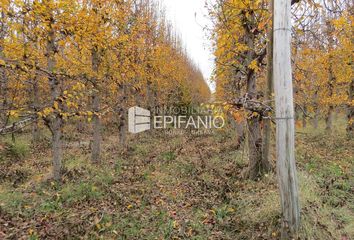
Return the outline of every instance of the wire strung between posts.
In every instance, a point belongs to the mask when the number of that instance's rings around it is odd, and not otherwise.
[[[278,29],[274,29],[273,32],[275,32],[279,30],[291,31],[289,32],[293,31],[292,30],[288,28],[276,28]]]
[[[293,117],[277,117],[272,119],[279,120],[290,120],[295,118]]]

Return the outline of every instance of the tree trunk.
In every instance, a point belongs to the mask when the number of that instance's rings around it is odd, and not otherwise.
[[[326,121],[326,130],[329,134],[330,133],[332,132],[333,124],[334,111],[334,107],[331,105],[330,105],[327,112]]]
[[[265,101],[266,99],[268,105],[272,107],[272,102],[273,84],[273,16],[272,18],[272,24],[268,29],[267,33],[269,37],[268,36],[267,49],[267,78],[265,96]],[[270,163],[270,158],[271,136],[271,123],[272,125],[271,119],[263,119],[264,123],[263,136],[264,136],[262,153],[262,160],[264,164]],[[273,13],[273,0],[270,0],[269,5],[269,11],[272,16]]]
[[[318,101],[318,95],[317,90],[314,95],[314,101],[313,106],[314,104],[314,115],[312,123],[313,121],[313,127],[316,129],[318,129],[319,119],[320,111]]]
[[[53,165],[53,176],[55,180],[60,180],[61,176],[62,164],[62,123],[62,119],[58,110],[59,109],[55,109],[54,114],[54,118],[51,119],[50,125],[52,133],[52,143]],[[56,101],[57,102],[60,110],[60,106],[57,100],[60,95],[60,83],[57,77],[54,73],[56,65],[55,56],[56,47],[55,44],[55,33],[52,25],[53,25],[54,21],[51,16],[51,21],[49,24],[49,28],[47,46],[47,60],[48,70],[50,74],[49,79],[50,88],[51,94],[51,103],[53,107]]]
[[[40,139],[40,135],[39,126],[38,118],[35,118],[34,122],[33,120],[32,131],[32,142],[33,144],[37,144]]]
[[[352,80],[349,87],[349,97],[348,112],[347,116],[348,120],[346,131],[349,138],[353,138],[354,136],[354,107],[353,103],[354,99],[354,79],[352,79]]]
[[[260,117],[251,117],[248,121],[248,130],[249,128],[248,134],[249,156],[249,166],[247,172],[248,176],[247,177],[254,180],[261,176],[263,172],[269,171],[270,167],[270,163],[262,158],[262,137],[261,133],[262,133],[260,122],[261,121]],[[247,83],[247,90],[248,96],[252,99],[256,98],[256,78],[254,72],[249,75],[250,77]]]
[[[333,71],[332,54],[332,49],[334,45],[334,40],[332,36],[333,32],[333,27],[330,22],[329,20],[326,21],[327,31],[328,43],[329,63],[329,74],[328,85],[329,97],[332,97],[334,93],[334,90],[336,78]],[[329,107],[328,108],[326,119],[326,131],[331,134],[333,126],[334,109],[334,105],[330,103]]]
[[[270,167],[269,161],[266,161],[262,156],[263,143],[262,142],[262,130],[260,124],[262,120],[259,116],[256,117],[252,116],[248,121],[248,134],[249,156],[249,165],[245,176],[253,180],[254,180],[261,176],[263,172],[269,171]],[[256,100],[258,96],[257,95],[256,74],[254,70],[248,68],[247,81],[247,94],[250,99]],[[254,60],[254,34],[246,28],[247,33],[245,37],[245,41],[247,45],[251,50],[247,51],[247,56],[245,62],[247,66]]]
[[[330,104],[327,111],[326,120],[326,131],[331,134],[333,126],[334,110],[334,106],[331,104]],[[329,79],[328,83],[329,97],[331,97],[333,96],[334,88],[335,76],[334,76],[331,62],[329,64]],[[331,61],[331,57],[330,60]]]
[[[307,107],[305,104],[303,111],[304,111],[302,115],[302,122],[303,128],[306,128],[307,126],[307,119],[306,115],[307,111]]]
[[[125,148],[126,146],[126,128],[127,130],[126,121],[127,120],[126,118],[127,116],[126,107],[127,91],[126,93],[127,88],[125,84],[124,83],[120,85],[120,105],[121,103],[119,110],[119,143],[122,148]]]
[[[300,222],[300,212],[298,190],[297,177],[295,159],[295,146],[294,137],[295,133],[294,120],[293,86],[292,81],[291,58],[291,2],[286,0],[275,0],[274,5],[274,56],[273,71],[276,106],[277,133],[276,137],[277,149],[277,169],[280,192],[282,213],[282,239],[290,239],[297,234]]]
[[[8,80],[7,76],[6,71],[4,68],[0,68],[0,111],[0,127],[5,127],[7,124],[7,113],[8,105],[7,101],[8,89]],[[0,45],[0,60],[1,58],[1,47]]]
[[[7,99],[8,89],[8,80],[5,68],[0,68],[0,128],[6,126],[7,124],[7,116],[6,112],[8,107]],[[6,31],[5,20],[5,13],[1,11],[0,31],[0,59],[4,58],[3,48],[2,44],[1,44],[5,37]]]
[[[82,119],[78,119],[77,121],[76,128],[79,133],[83,133],[85,131],[85,127],[84,122]]]
[[[318,129],[319,123],[319,110],[317,109],[315,109],[315,113],[313,121],[313,125],[315,129]]]
[[[101,123],[98,113],[99,115],[100,107],[100,98],[99,93],[95,91],[96,93],[93,94],[93,109],[94,113],[92,118],[93,130],[93,141],[91,146],[92,148],[92,154],[91,159],[93,163],[98,163],[101,161],[100,156],[100,152],[101,146],[100,148],[101,142]]]
[[[102,160],[100,159],[101,131],[101,124],[99,115],[100,109],[100,93],[98,85],[98,80],[96,76],[93,80],[94,89],[92,97],[92,104],[93,114],[92,118],[93,130],[93,140],[91,146],[92,155],[91,156],[91,161],[94,163],[98,163]],[[92,48],[92,68],[95,73],[98,74],[99,66],[100,62],[99,55],[97,47]]]
[[[152,83],[149,79],[147,82],[146,88],[147,86],[146,93],[146,98],[147,104],[146,106],[149,111],[152,111],[153,109],[153,101],[154,103],[153,96],[154,96],[152,88]]]
[[[125,114],[126,116],[126,111],[122,108],[120,116],[119,131],[119,145],[123,147],[124,149],[126,146],[126,119]]]
[[[253,118],[248,120],[248,126],[249,130],[248,134],[249,156],[249,162],[248,177],[253,180],[256,180],[265,170],[265,166],[263,166],[262,161],[262,141],[261,130],[259,122],[260,121],[258,117],[251,117]]]
[[[32,92],[33,90],[32,97],[32,108],[35,113],[37,113],[39,110],[39,94],[38,83],[38,79],[36,75],[33,80],[33,87]],[[35,145],[39,140],[40,136],[39,128],[38,123],[39,125],[38,117],[35,117],[32,128],[32,141]]]
[[[298,121],[300,117],[299,114],[299,110],[297,106],[295,106],[295,114],[294,112],[295,116],[295,122],[297,122]]]
[[[61,120],[58,116],[57,118],[53,120],[52,125],[53,136],[52,137],[52,142],[53,162],[53,176],[55,180],[59,181],[61,177],[62,165],[62,132],[61,127],[62,129],[62,122]]]

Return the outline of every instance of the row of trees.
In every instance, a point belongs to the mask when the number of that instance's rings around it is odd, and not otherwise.
[[[218,0],[215,5],[210,6],[209,12],[216,25],[211,37],[214,42],[216,65],[214,76],[217,88],[216,97],[220,100],[236,103],[246,111],[247,129],[249,156],[249,167],[246,175],[253,180],[269,170],[269,155],[271,131],[271,120],[277,123],[277,170],[282,210],[282,239],[289,239],[296,234],[299,227],[300,215],[294,148],[294,119],[303,114],[305,125],[308,118],[313,118],[315,127],[317,127],[320,114],[325,116],[327,132],[333,129],[333,111],[345,110],[348,114],[347,130],[349,137],[353,137],[353,86],[352,63],[353,41],[352,42],[353,2],[344,0],[326,0],[320,1],[282,0],[258,1],[246,0]],[[273,99],[275,99],[276,115],[272,116]],[[293,104],[293,89],[296,94],[296,109]],[[292,82],[292,74],[295,78],[294,88]],[[235,119],[240,117],[236,112]],[[292,7],[292,18],[290,15]],[[291,38],[293,43],[291,48]]]
[[[319,116],[325,116],[327,130],[331,131],[333,127],[333,115],[335,111],[342,111],[348,114],[347,130],[349,135],[353,136],[353,91],[352,54],[353,50],[352,29],[354,7],[351,1],[343,0],[333,0],[311,1],[291,1],[293,25],[292,30],[293,41],[292,48],[292,59],[296,108],[296,117],[304,116],[304,123],[311,118],[317,128]],[[252,0],[219,0],[213,5],[209,5],[209,13],[214,22],[214,28],[211,34],[216,58],[216,66],[214,74],[214,79],[216,83],[216,98],[222,101],[232,102],[241,97],[244,101],[249,100],[272,107],[274,98],[272,82],[273,77],[272,68],[273,49],[272,12],[272,1]],[[270,126],[272,118],[268,112],[258,113],[251,111],[247,116],[249,155],[249,168],[246,175],[254,180],[269,169]]]
[[[260,91],[259,85],[265,86],[266,73],[264,64],[267,54],[267,25],[271,23],[270,17],[271,15],[268,10],[268,2],[247,0],[246,1],[230,0],[218,0],[215,5],[211,6],[209,12],[214,22],[214,29],[211,37],[214,43],[216,62],[216,66],[214,76],[216,83],[216,99],[230,102],[239,97],[244,97],[244,99],[257,100],[263,95]],[[270,170],[270,165],[268,157],[262,155],[262,131],[261,127],[262,115],[251,112],[247,117],[248,132],[249,158],[249,168],[246,176],[252,179],[257,179],[263,172]]]
[[[327,132],[331,132],[333,128],[333,119],[335,111],[344,111],[348,114],[347,131],[349,136],[353,136],[354,131],[353,126],[354,121],[353,116],[353,106],[354,108],[353,95],[354,80],[353,73],[353,28],[352,30],[354,9],[352,1],[340,0],[325,0],[317,3],[309,1],[303,3],[295,8],[293,16],[296,23],[294,27],[293,61],[296,92],[296,100],[298,104],[313,120],[314,127],[318,128],[318,120],[321,116],[325,119]],[[302,121],[306,126],[306,118]]]
[[[60,179],[63,153],[62,147],[63,127],[69,123],[76,123],[80,129],[80,122],[87,121],[92,123],[92,161],[97,164],[100,160],[100,147],[102,131],[102,122],[108,113],[118,125],[120,146],[124,146],[126,141],[126,125],[127,107],[137,105],[151,109],[157,105],[189,104],[208,100],[210,94],[209,89],[199,69],[188,57],[179,38],[165,18],[163,10],[155,3],[148,0],[116,0],[112,1],[90,0],[27,0],[22,1],[0,0],[0,130],[12,121],[29,118],[33,120],[33,142],[38,141],[41,123],[45,124],[50,130],[52,134],[53,164],[53,174],[55,179]]]

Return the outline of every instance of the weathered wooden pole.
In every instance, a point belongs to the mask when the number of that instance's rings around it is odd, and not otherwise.
[[[300,212],[295,158],[294,127],[294,114],[293,91],[292,79],[291,56],[291,1],[287,0],[274,0],[274,27],[273,70],[275,96],[277,128],[276,142],[277,146],[277,170],[281,201],[282,215],[282,239],[291,239],[291,235],[296,235],[299,227],[300,219]]]

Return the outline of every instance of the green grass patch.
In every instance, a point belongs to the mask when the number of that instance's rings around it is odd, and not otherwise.
[[[71,184],[65,185],[59,193],[60,200],[64,203],[66,203],[70,204],[82,201],[86,201],[101,198],[103,195],[103,193],[95,184],[86,182],[81,182],[77,184]]]
[[[19,191],[5,191],[0,193],[0,207],[3,209],[8,213],[14,215],[20,213],[25,213],[25,212],[28,207],[29,200],[24,196],[24,194]]]
[[[174,152],[170,151],[162,153],[162,159],[166,161],[170,161],[168,162],[175,160],[176,158],[176,156]]]
[[[30,149],[29,145],[26,141],[20,140],[18,140],[14,142],[10,141],[8,141],[6,145],[6,155],[10,157],[11,159],[20,160],[21,160],[27,157],[30,151]]]

